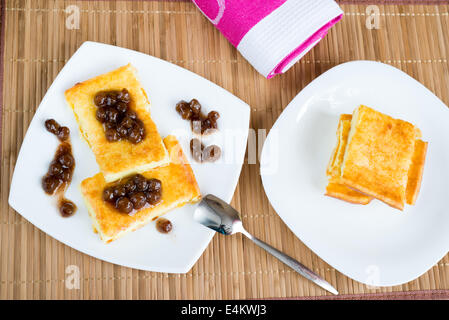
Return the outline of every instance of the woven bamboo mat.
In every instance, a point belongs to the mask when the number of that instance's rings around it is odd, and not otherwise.
[[[179,275],[145,272],[110,264],[77,252],[41,232],[9,207],[7,202],[11,178],[18,152],[30,121],[44,94],[62,67],[82,42],[89,40],[108,43],[140,51],[175,63],[217,83],[251,105],[251,127],[255,129],[269,129],[291,99],[306,85],[325,71],[340,63],[357,59],[377,60],[396,66],[421,82],[449,105],[449,5],[380,5],[379,29],[366,29],[366,5],[356,5],[341,1],[346,14],[343,20],[331,30],[327,37],[286,74],[267,80],[258,74],[190,2],[124,1],[4,0],[2,4],[2,88],[1,107],[0,272],[0,298],[57,299],[162,299],[197,298],[206,299],[320,296],[326,293],[294,273],[290,269],[238,235],[231,237],[216,236],[190,273]],[[445,257],[420,278],[401,286],[382,288],[370,288],[346,277],[325,263],[292,234],[270,206],[262,188],[258,165],[244,164],[232,204],[243,213],[244,222],[249,231],[296,258],[320,274],[350,298],[366,293],[373,297],[413,297],[447,297],[449,286],[449,256]],[[75,4],[80,10],[80,29],[67,30],[65,7]],[[67,289],[66,284],[66,268],[72,265],[80,267],[80,289]]]

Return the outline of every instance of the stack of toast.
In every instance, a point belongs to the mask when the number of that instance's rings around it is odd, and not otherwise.
[[[337,130],[337,144],[333,151],[326,171],[329,181],[326,190],[326,195],[357,204],[369,204],[374,197],[399,210],[403,210],[406,203],[414,206],[418,196],[422,179],[428,143],[421,140],[421,131],[411,123],[391,117],[361,104],[352,114],[341,114]]]
[[[129,64],[118,69],[78,84],[65,92],[66,100],[74,113],[83,136],[91,148],[95,156],[101,172],[92,177],[85,179],[81,184],[81,191],[93,222],[94,230],[99,233],[102,240],[108,243],[132,231],[161,216],[170,210],[199,200],[201,196],[194,174],[175,136],[167,136],[163,141],[152,119],[149,108],[150,104],[147,96],[137,77],[137,70]],[[142,121],[146,132],[145,138],[139,143],[135,144],[125,140],[113,142],[108,141],[105,136],[103,126],[96,118],[96,107],[94,103],[94,97],[99,91],[119,90],[128,89],[131,100],[130,107]],[[115,182],[137,172],[147,178],[155,178],[161,181],[162,187],[162,196],[160,201],[157,205],[140,209],[133,215],[123,214],[104,201],[102,195],[105,188]]]

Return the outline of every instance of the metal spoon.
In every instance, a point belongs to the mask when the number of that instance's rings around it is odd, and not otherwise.
[[[209,194],[205,196],[199,204],[194,213],[194,219],[205,226],[218,232],[225,235],[231,235],[240,232],[260,247],[264,249],[304,277],[312,281],[319,286],[335,295],[339,292],[326,281],[309,269],[296,260],[255,237],[250,234],[243,228],[239,212],[237,211],[231,206],[214,195]]]

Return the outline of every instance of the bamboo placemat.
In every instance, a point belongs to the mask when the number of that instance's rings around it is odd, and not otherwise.
[[[231,237],[215,236],[207,249],[189,273],[180,275],[146,272],[118,266],[95,259],[70,248],[41,232],[9,207],[7,202],[11,178],[20,146],[32,117],[44,94],[66,61],[85,40],[108,43],[140,51],[170,61],[213,81],[247,102],[252,107],[250,128],[269,130],[283,109],[302,88],[325,71],[342,62],[359,59],[377,60],[396,66],[421,82],[449,105],[449,5],[385,5],[379,5],[380,29],[366,29],[366,5],[342,4],[346,16],[330,32],[326,38],[287,73],[268,80],[258,74],[190,2],[125,1],[2,0],[2,40],[1,53],[2,71],[1,124],[0,280],[0,298],[57,299],[168,299],[191,298],[212,299],[320,296],[326,293],[294,273],[290,269],[238,235]],[[420,278],[401,286],[382,288],[370,288],[346,277],[325,263],[292,234],[270,206],[262,187],[258,165],[245,163],[232,204],[243,213],[244,222],[249,231],[296,258],[323,276],[349,298],[360,298],[364,292],[375,298],[432,297],[448,297],[449,281],[449,256],[445,257]],[[80,10],[80,29],[66,29],[66,7],[76,5]],[[67,289],[66,270],[70,265],[80,269],[80,289]]]

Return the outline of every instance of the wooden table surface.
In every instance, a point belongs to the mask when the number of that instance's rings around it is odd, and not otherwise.
[[[345,16],[314,49],[285,74],[268,80],[256,72],[246,61],[189,1],[79,1],[57,0],[2,0],[1,5],[1,80],[1,122],[0,239],[0,299],[227,299],[322,296],[327,293],[307,281],[239,235],[233,237],[215,236],[207,249],[189,273],[183,274],[152,273],[118,266],[90,257],[60,243],[36,228],[8,206],[9,187],[20,146],[33,115],[46,91],[65,63],[81,44],[87,40],[103,42],[140,51],[167,60],[207,78],[247,102],[251,107],[251,128],[269,130],[285,107],[302,88],[325,71],[343,62],[360,59],[375,60],[390,64],[404,71],[425,85],[449,105],[449,4],[438,0],[439,5],[378,5],[379,29],[367,29],[367,4],[351,4],[341,1]],[[372,288],[350,279],[325,263],[294,236],[271,207],[262,187],[258,163],[249,163],[246,158],[232,203],[243,215],[244,224],[250,232],[299,260],[322,275],[347,298],[361,298],[360,294],[371,294],[370,298],[403,297],[413,298],[420,297],[437,298],[448,297],[449,281],[449,256],[445,257],[418,279],[400,286],[380,288]],[[74,4],[80,11],[80,29],[67,29],[65,8]],[[79,273],[79,288],[73,286],[69,280],[75,269]],[[256,142],[262,146],[263,138]]]

